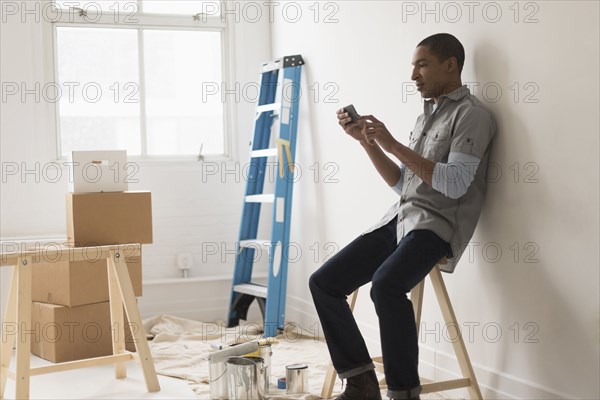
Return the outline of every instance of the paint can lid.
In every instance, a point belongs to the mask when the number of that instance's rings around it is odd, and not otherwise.
[[[309,367],[305,364],[291,364],[286,366],[286,369],[293,370],[305,369]]]

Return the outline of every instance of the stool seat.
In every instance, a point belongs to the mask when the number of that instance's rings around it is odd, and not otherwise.
[[[422,393],[438,392],[462,388],[467,388],[471,399],[483,399],[461,332],[457,327],[459,326],[444,283],[439,266],[447,263],[446,256],[437,263],[428,275],[430,279],[448,330],[449,336],[458,338],[452,341],[453,346],[463,378],[434,382],[422,378]],[[411,290],[410,298],[413,306],[416,322],[417,336],[420,326],[425,278]],[[321,393],[321,397],[325,399],[331,398],[337,373],[330,362]],[[377,371],[383,372],[383,360],[380,355],[372,358]],[[358,293],[358,288],[348,298],[349,307],[353,312]],[[385,389],[387,385],[384,378],[380,382],[380,388]]]

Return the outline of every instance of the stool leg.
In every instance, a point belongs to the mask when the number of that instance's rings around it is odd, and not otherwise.
[[[337,375],[336,371],[331,362],[328,367],[326,375],[322,389],[321,396],[324,399],[328,399],[332,397],[333,388],[334,386]]]
[[[421,319],[422,308],[424,289],[425,281],[424,279],[416,285],[411,291],[410,299],[412,303],[415,316],[416,327],[417,331],[417,336],[418,338]]]
[[[13,347],[15,342],[15,338],[18,333],[18,328],[16,322],[16,299],[18,288],[18,276],[17,267],[15,266],[12,271],[11,285],[10,285],[3,326],[2,333],[1,356],[0,383],[0,399],[3,399],[5,391],[8,373],[12,356]],[[10,328],[10,332],[6,331]]]
[[[113,354],[122,354],[125,350],[125,335],[123,311],[123,302],[116,275],[114,269],[110,267],[108,259],[107,261],[107,267],[109,291],[112,342]],[[126,363],[115,363],[115,379],[124,379],[127,375]]]
[[[31,295],[31,257],[19,258],[16,269],[18,277],[17,312],[18,339],[16,342],[16,372],[15,376],[16,382],[16,399],[29,399],[30,357],[30,341],[29,334],[31,331],[31,308],[32,304]]]
[[[469,358],[463,338],[459,329],[457,329],[458,325],[456,317],[454,312],[444,283],[439,268],[436,266],[429,275],[441,309],[448,331],[449,337],[453,337],[452,332],[459,339],[452,342],[458,361],[463,376],[470,379],[470,385],[468,389],[471,399],[483,399],[471,362]]]
[[[140,315],[135,298],[133,289],[126,265],[125,260],[125,256],[113,250],[111,256],[108,260],[109,268],[112,268],[115,273],[116,277],[121,293],[124,307],[129,321],[132,325],[132,332],[140,362],[143,370],[148,391],[153,392],[160,391],[160,387],[142,323]]]

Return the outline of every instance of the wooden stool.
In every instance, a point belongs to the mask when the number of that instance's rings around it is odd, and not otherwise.
[[[13,324],[17,327],[13,337],[9,338],[6,329],[2,330],[0,383],[0,399],[4,398],[7,377],[16,381],[16,399],[29,399],[30,376],[106,364],[115,364],[115,378],[120,379],[126,377],[126,367],[124,362],[135,360],[141,363],[148,392],[161,391],[148,345],[125,261],[125,256],[136,256],[141,254],[139,243],[123,245],[88,247],[58,247],[8,253],[2,253],[0,267],[14,265],[4,322],[4,328]],[[111,329],[113,342],[113,355],[69,362],[34,368],[30,368],[30,350],[31,314],[32,305],[31,290],[32,264],[41,262],[78,261],[90,259],[90,254],[94,255],[94,260],[107,259],[107,267],[109,286],[111,325],[118,329]],[[140,328],[132,330],[137,353],[125,351],[125,339],[123,307],[131,324]],[[14,342],[17,335],[21,337],[16,343],[16,371],[9,370]]]
[[[463,378],[438,382],[422,383],[422,393],[437,392],[467,387],[471,399],[482,399],[482,395],[473,370],[460,330],[457,329],[458,324],[438,265],[446,263],[445,257],[432,270],[428,275],[430,278],[448,330],[449,337],[457,337],[452,343],[461,371]],[[410,297],[413,304],[418,336],[420,325],[425,279],[424,279],[412,289]],[[331,398],[335,381],[337,374],[332,364],[330,363],[321,393],[321,397],[326,399]],[[358,288],[350,296],[348,300],[351,309],[353,312],[358,292]],[[378,371],[383,372],[383,362],[382,357],[374,357],[373,360]],[[384,377],[380,382],[380,388],[387,388]]]

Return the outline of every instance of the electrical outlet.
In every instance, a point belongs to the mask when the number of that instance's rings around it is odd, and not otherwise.
[[[177,267],[180,269],[190,269],[193,265],[193,255],[189,253],[179,253],[177,256]]]

